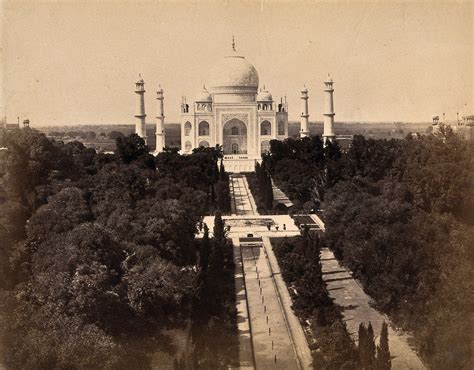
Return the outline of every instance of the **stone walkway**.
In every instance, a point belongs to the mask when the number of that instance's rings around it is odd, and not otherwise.
[[[371,298],[365,293],[360,285],[352,276],[351,271],[342,266],[335,257],[332,251],[326,248],[321,251],[321,262],[323,274],[323,279],[325,282],[330,296],[336,304],[343,308],[342,314],[348,331],[357,344],[358,338],[358,329],[361,322],[367,325],[371,321],[377,341],[380,334],[381,327],[384,320],[389,326],[389,345],[392,358],[392,369],[426,369],[416,352],[409,344],[411,339],[409,335],[405,334],[395,328],[388,317],[382,314],[371,306]],[[323,221],[318,220],[318,224]],[[311,215],[313,218],[318,216]]]
[[[253,215],[258,214],[256,204],[251,196],[249,188],[248,183],[244,175],[234,175],[230,175],[231,208],[232,215]]]
[[[291,308],[291,298],[279,272],[278,264],[271,248],[269,236],[293,236],[299,234],[299,230],[289,216],[261,216],[257,213],[254,200],[249,190],[245,176],[231,175],[230,180],[233,216],[223,216],[225,224],[230,227],[229,236],[233,240],[234,252],[237,306],[237,316],[239,335],[239,361],[241,369],[304,369],[311,368],[311,354],[302,328]],[[257,239],[263,239],[258,243],[241,245],[249,233]],[[205,217],[204,222],[212,229],[213,217]]]
[[[304,331],[299,320],[294,313],[292,308],[293,303],[287,287],[282,277],[280,268],[278,264],[276,256],[275,256],[268,236],[263,236],[263,247],[269,263],[280,302],[282,308],[285,313],[286,321],[299,361],[299,365],[304,369],[308,369],[313,368],[312,363],[312,355],[308,345]],[[286,236],[293,236],[291,232]]]
[[[285,314],[281,307],[269,264],[263,248],[259,247],[245,247],[241,249],[242,253],[251,331],[257,369],[296,369],[300,368],[286,321]]]
[[[239,369],[244,369],[249,370],[254,369],[254,364],[255,360],[254,358],[251,333],[248,308],[246,289],[244,277],[242,258],[241,249],[238,238],[233,238],[234,251],[235,273],[236,299],[237,319],[239,342]]]
[[[286,206],[287,208],[293,206],[293,205],[292,201],[288,198],[284,192],[277,187],[272,178],[272,183],[273,197],[275,202],[280,203]]]

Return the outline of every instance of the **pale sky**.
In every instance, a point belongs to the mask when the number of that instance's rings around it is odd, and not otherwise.
[[[323,111],[323,82],[329,72],[334,80],[336,121],[430,121],[433,115],[445,113],[447,118],[454,119],[456,115],[473,114],[474,1],[365,1],[303,1],[297,2],[255,1],[175,2],[101,1],[2,1],[2,116],[7,116],[8,122],[29,118],[33,126],[73,124],[132,124],[135,105],[134,83],[141,72],[146,84],[146,104],[147,122],[153,122],[156,110],[155,92],[160,83],[164,90],[166,122],[178,122],[182,93],[190,102],[201,89],[213,64],[230,50],[232,35],[236,35],[236,50],[257,68],[261,81],[276,99],[287,94],[290,120],[298,120],[300,112],[300,91],[305,83],[309,91],[310,120],[321,120]]]

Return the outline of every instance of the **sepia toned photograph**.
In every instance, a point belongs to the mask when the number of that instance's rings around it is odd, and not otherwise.
[[[474,370],[474,0],[0,0],[1,67],[0,114],[0,370],[231,370]]]

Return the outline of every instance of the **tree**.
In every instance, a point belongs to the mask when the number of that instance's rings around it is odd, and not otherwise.
[[[224,250],[227,246],[227,242],[225,236],[224,224],[219,211],[217,211],[214,220],[214,227],[212,243],[212,247],[209,258],[208,281],[209,292],[211,304],[212,305],[211,312],[218,309],[219,304],[219,298],[221,291],[222,284],[220,280],[224,270],[225,264],[225,252]]]
[[[225,168],[223,163],[223,159],[222,158],[220,162],[219,175],[219,180],[222,181],[228,181],[228,177],[225,171]]]
[[[76,187],[68,187],[63,189],[58,193],[48,198],[48,203],[40,207],[30,220],[27,228],[29,237],[39,240],[43,240],[51,235],[51,233],[62,233],[70,230],[82,223],[87,222],[92,220],[93,216],[90,209],[83,191]]]
[[[36,186],[47,184],[51,170],[62,170],[57,166],[58,162],[62,157],[57,146],[43,134],[41,134],[34,130],[19,130],[7,134],[6,141],[8,150],[7,171],[7,184],[10,196],[15,200],[17,199],[25,206],[34,211],[40,203],[37,198]]]
[[[145,143],[144,139],[136,134],[132,134],[127,137],[118,136],[116,140],[116,152],[118,156],[122,159],[124,163],[130,163],[139,159],[148,154],[149,150],[147,145]]]
[[[261,166],[259,162],[256,162],[255,165],[255,172],[258,179],[260,178],[260,176]]]
[[[142,316],[148,320],[153,319],[160,323],[164,326],[167,322],[179,322],[182,315],[186,315],[189,309],[190,297],[192,283],[192,274],[167,261],[162,260],[159,258],[152,258],[144,263],[138,262],[124,275],[124,281],[127,291],[127,297],[130,305],[136,314]]]
[[[376,355],[376,347],[375,342],[374,331],[371,322],[369,322],[367,329],[367,341],[368,363],[368,368],[372,368],[374,366]]]
[[[216,186],[216,194],[217,192],[216,200],[218,209],[222,212],[226,212],[230,211],[230,205],[231,199],[229,191],[229,186],[228,182],[224,181],[219,181]]]
[[[375,345],[374,334],[372,326],[370,322],[367,329],[364,324],[360,322],[358,336],[359,334],[359,343],[358,347],[359,357],[359,364],[362,369],[369,370],[373,369],[375,362]]]
[[[364,323],[360,323],[359,325],[358,334],[358,345],[359,365],[360,365],[362,369],[368,369],[369,364],[368,353],[368,345],[367,330],[365,327]]]
[[[204,230],[203,237],[200,244],[199,267],[204,271],[208,271],[209,258],[210,250],[209,229],[206,223],[203,227]]]
[[[203,342],[220,367],[234,332],[234,298],[232,251],[226,239],[222,217],[218,213],[214,233],[216,237],[210,241],[208,229],[202,245],[195,239],[197,222],[209,211],[208,193],[210,185],[221,189],[219,202],[223,211],[227,205],[228,179],[219,180],[218,161],[221,152],[218,147],[181,157],[176,151],[166,150],[157,157],[158,171],[142,139],[132,135],[118,140],[117,155],[99,154],[78,142],[63,143],[51,140],[33,130],[21,130],[9,136],[6,166],[7,173],[0,183],[0,249],[3,258],[0,264],[2,290],[2,333],[8,337],[2,344],[2,359],[9,368],[113,368],[150,367],[150,352],[158,347],[167,350],[170,340],[161,340],[160,333],[166,326],[182,329],[197,318],[191,308],[192,302],[200,302],[205,325],[195,329],[204,335],[194,344],[201,346]],[[217,341],[225,343],[218,348]],[[2,188],[6,183],[8,193]]]
[[[264,186],[264,203],[267,210],[271,210],[273,207],[273,200],[274,200],[273,196],[273,192],[272,181],[270,176],[267,172],[265,175],[263,186]]]
[[[213,236],[214,240],[216,240],[219,242],[225,241],[225,237],[224,222],[221,215],[221,212],[217,211],[214,220]]]
[[[0,204],[0,254],[2,257],[0,261],[0,289],[11,289],[15,283],[19,280],[19,276],[12,268],[11,263],[18,248],[18,244],[23,240],[26,234],[25,229],[25,225],[29,215],[29,209],[17,202],[7,201]]]
[[[391,370],[391,360],[389,347],[388,330],[388,326],[384,320],[382,325],[380,337],[379,346],[377,346],[377,358],[376,362],[377,366],[377,370]]]

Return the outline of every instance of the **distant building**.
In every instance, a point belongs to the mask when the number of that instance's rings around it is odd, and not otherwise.
[[[459,113],[456,120],[445,120],[445,115],[443,112],[443,118],[441,121],[439,116],[434,116],[432,120],[433,134],[435,134],[440,131],[441,127],[450,127],[453,131],[457,133],[461,136],[468,140],[474,141],[474,115],[469,115],[463,116],[459,120]]]
[[[17,117],[17,123],[7,123],[7,121],[6,116],[2,121],[1,126],[4,130],[9,131],[16,130],[20,128],[20,124],[19,117]]]
[[[7,123],[7,120],[5,116],[4,119],[0,121],[0,147],[4,148],[5,142],[5,133],[10,132],[21,129],[20,128],[19,117],[17,118],[18,122],[16,123]],[[28,121],[28,126],[29,124],[29,119],[24,121]]]

